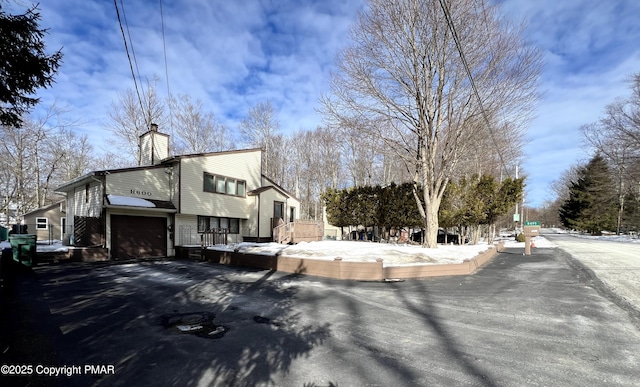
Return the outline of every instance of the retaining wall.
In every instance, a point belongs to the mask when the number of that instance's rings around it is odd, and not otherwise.
[[[458,264],[413,265],[391,266],[384,267],[382,258],[372,262],[356,262],[344,261],[340,258],[329,260],[248,254],[238,252],[211,250],[204,250],[204,259],[211,262],[230,265],[249,267],[293,273],[340,279],[360,280],[408,279],[438,276],[467,275],[471,274],[487,262],[497,253],[504,249],[504,244],[498,244],[475,257]]]

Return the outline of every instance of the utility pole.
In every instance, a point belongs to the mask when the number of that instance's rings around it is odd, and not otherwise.
[[[515,208],[514,216],[514,220],[516,224],[516,231],[517,231],[520,213],[519,215],[519,209],[518,205],[519,205],[518,201],[516,201]],[[519,175],[519,167],[520,166],[516,165],[515,170],[515,176],[516,180],[518,179]]]

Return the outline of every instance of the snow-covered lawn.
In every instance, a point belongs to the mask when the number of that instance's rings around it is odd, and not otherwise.
[[[295,245],[285,245],[274,243],[240,243],[235,245],[215,246],[209,249],[264,255],[277,255],[302,258],[333,260],[341,257],[343,261],[360,262],[373,262],[379,258],[383,260],[384,266],[391,266],[411,264],[456,264],[461,263],[465,260],[475,257],[489,248],[488,243],[481,243],[477,245],[439,245],[436,249],[424,248],[418,245],[377,243],[358,241],[320,241],[316,242],[302,242]],[[534,241],[536,247],[553,247],[554,245],[543,237],[535,237]],[[519,243],[512,239],[504,241],[506,247],[521,247],[524,251],[524,243]]]
[[[640,239],[638,236],[624,235],[614,235],[616,234],[597,236],[592,236],[588,234],[581,234],[577,232],[572,232],[565,230],[557,228],[548,229],[554,233],[563,234],[569,234],[576,237],[588,239],[599,240],[604,240],[620,242],[629,243],[640,243]]]

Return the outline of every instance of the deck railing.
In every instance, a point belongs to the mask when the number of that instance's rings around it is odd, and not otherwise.
[[[279,243],[298,243],[304,241],[308,242],[313,241],[319,241],[323,239],[324,235],[324,225],[322,221],[304,220],[296,220],[296,221],[283,224],[276,226],[273,230],[273,241]]]
[[[201,240],[201,244],[203,247],[223,244],[227,244],[227,240],[229,229],[227,228],[216,228],[205,231],[200,236]]]

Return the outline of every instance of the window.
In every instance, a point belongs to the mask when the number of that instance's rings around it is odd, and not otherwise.
[[[290,207],[289,222],[294,222],[295,220],[295,207]]]
[[[204,191],[207,192],[215,192],[214,176],[212,175],[205,174],[204,177]]]
[[[226,193],[231,195],[235,195],[236,193],[236,181],[233,179],[227,179],[226,184],[227,182],[227,189]]]
[[[239,234],[239,219],[235,218],[231,218],[230,220],[229,218],[229,234]]]
[[[209,217],[199,216],[198,217],[198,232],[204,232],[208,230],[209,230]]]
[[[227,229],[229,234],[239,234],[239,219],[235,218],[209,217],[210,216],[198,216],[198,232],[201,233],[220,228]]]
[[[225,179],[224,177],[216,176],[216,192],[219,193],[226,193],[225,184]]]
[[[244,181],[228,177],[205,173],[204,176],[203,190],[206,192],[213,192],[228,195],[244,197],[246,193],[245,186],[246,188],[246,182]]]
[[[37,217],[36,220],[36,229],[39,230],[47,230],[48,228],[48,220],[47,218]]]
[[[284,204],[283,202],[275,201],[274,204],[274,218],[284,218]]]

